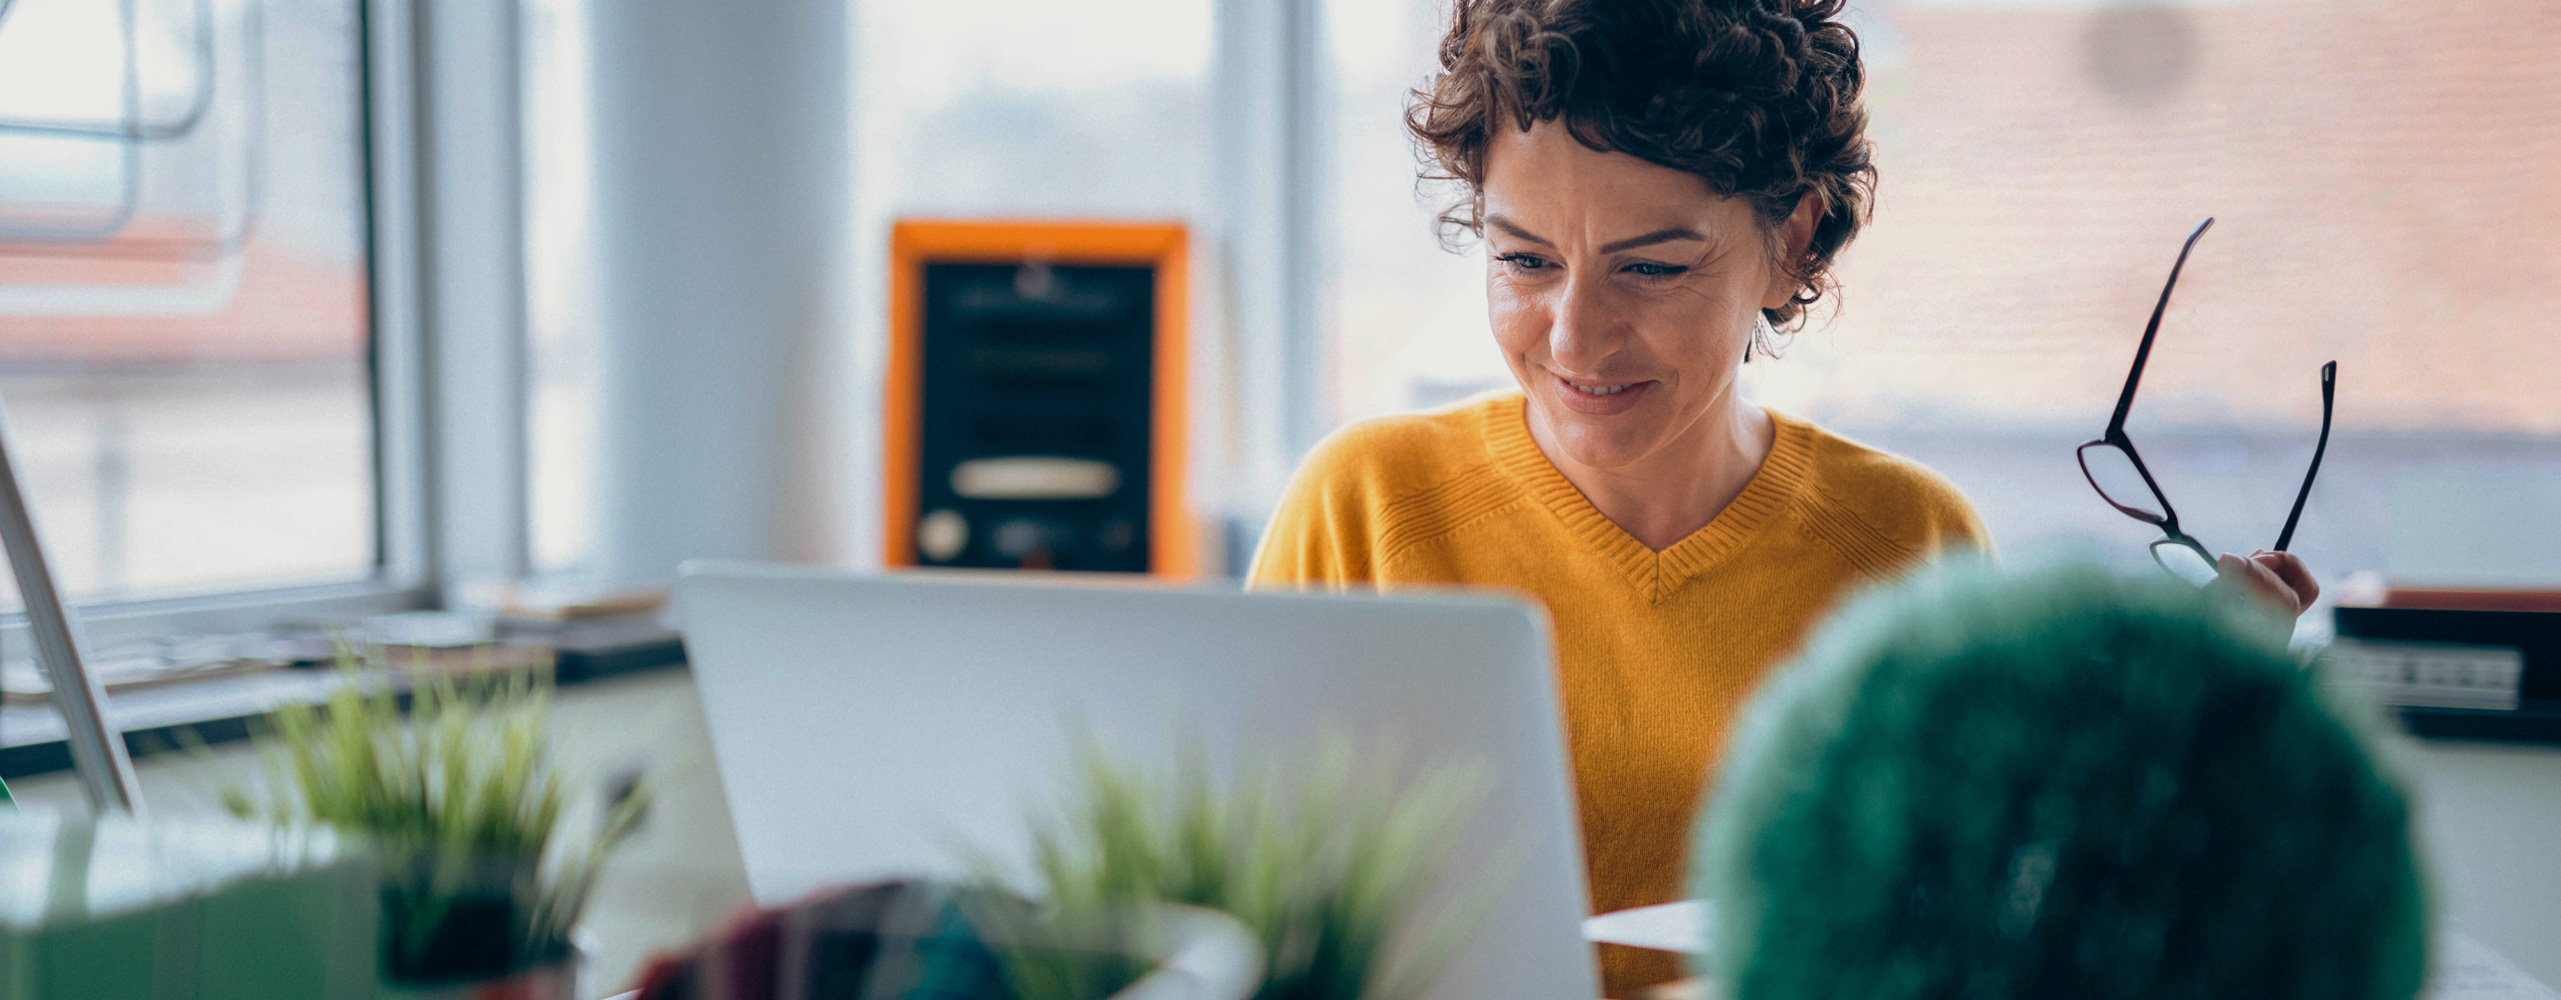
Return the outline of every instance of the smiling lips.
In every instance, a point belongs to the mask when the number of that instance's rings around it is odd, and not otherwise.
[[[1648,391],[1658,383],[1651,380],[1621,383],[1585,383],[1573,381],[1550,373],[1555,387],[1554,396],[1567,408],[1579,413],[1595,415],[1610,415],[1624,412],[1634,407]]]

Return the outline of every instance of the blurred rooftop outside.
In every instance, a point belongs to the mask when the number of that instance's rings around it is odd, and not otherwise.
[[[2340,361],[2338,434],[2300,546],[2320,568],[2524,583],[2561,581],[2561,539],[2515,528],[2561,505],[2561,336],[2561,87],[2561,9],[2543,0],[2104,2],[2076,0],[1858,0],[1881,175],[1874,223],[1840,262],[1840,294],[1780,360],[1751,366],[1754,397],[1934,464],[1975,498],[2012,555],[2090,549],[2138,557],[2144,532],[2088,497],[2067,452],[2099,429],[2179,239],[2198,217],[2216,215],[2173,304],[2132,427],[2163,442],[2160,472],[2209,544],[2242,550],[2266,542],[2308,457],[2321,361]],[[361,115],[350,0],[214,0],[217,96],[200,134],[150,142],[1,128],[0,383],[59,566],[74,594],[96,597],[362,577],[376,556]],[[1215,200],[1212,8],[1208,0],[1120,0],[1075,6],[1011,1],[964,5],[864,4],[857,40],[857,211],[871,230],[910,214],[1202,218]],[[1484,327],[1481,254],[1440,248],[1430,218],[1452,193],[1419,187],[1400,115],[1409,89],[1423,82],[1445,14],[1437,0],[1331,0],[1326,5],[1328,254],[1323,405],[1337,422],[1437,403],[1509,382]],[[574,568],[587,548],[596,371],[581,289],[583,60],[572,40],[583,0],[526,2],[533,515],[539,568]],[[0,119],[93,116],[127,86],[112,67],[29,77],[84,50],[29,57],[32,27],[77,22],[92,46],[112,42],[119,23],[74,0],[19,0],[0,27]],[[191,2],[143,0],[133,86],[143,120],[176,117],[196,76]],[[114,238],[78,247],[24,231],[94,223],[112,208],[121,172],[134,172],[138,210]]]
[[[75,599],[125,598],[366,579],[376,563],[375,470],[364,148],[356,6],[351,0],[139,0],[128,7],[75,0],[16,0],[0,23],[0,392],[18,462],[57,576]]]

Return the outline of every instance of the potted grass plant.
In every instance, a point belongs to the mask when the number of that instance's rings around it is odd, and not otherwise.
[[[1347,740],[1328,740],[1290,766],[1248,766],[1228,782],[1217,781],[1199,753],[1161,774],[1117,765],[1088,745],[1065,809],[1034,818],[1029,895],[1043,902],[1042,918],[1069,936],[1161,937],[1161,903],[1220,910],[1242,921],[1261,944],[1265,962],[1254,1000],[1407,1000],[1422,991],[1468,931],[1469,900],[1450,900],[1441,910],[1426,909],[1461,824],[1474,813],[1486,787],[1481,773],[1454,764],[1428,768],[1403,781],[1392,752],[1361,753]],[[1138,963],[1055,949],[1017,949],[1004,956],[1009,985],[1022,1000],[1096,1000],[1117,995],[1142,970]]]
[[[263,793],[234,787],[224,797],[233,813],[283,824],[318,824],[361,835],[376,845],[382,866],[382,975],[387,995],[418,998],[502,996],[524,1000],[570,999],[582,961],[572,936],[604,860],[635,829],[648,799],[641,788],[614,801],[591,836],[565,830],[571,783],[551,751],[549,679],[522,672],[467,677],[411,675],[407,711],[392,672],[343,647],[338,668],[345,681],[322,705],[288,704],[271,713],[260,739],[267,773]]]

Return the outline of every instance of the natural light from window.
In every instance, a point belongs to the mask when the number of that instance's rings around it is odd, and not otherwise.
[[[0,18],[0,384],[22,477],[59,579],[74,599],[97,600],[367,579],[377,566],[373,401],[369,365],[368,231],[359,21],[354,0],[16,0]]]

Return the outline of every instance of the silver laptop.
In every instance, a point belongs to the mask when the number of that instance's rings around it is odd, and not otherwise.
[[[1017,861],[1025,851],[1028,809],[1057,806],[1084,737],[1129,766],[1167,769],[1190,747],[1216,759],[1347,736],[1361,746],[1400,745],[1404,761],[1459,761],[1487,772],[1493,787],[1447,869],[1461,878],[1500,878],[1499,892],[1430,994],[1433,998],[1588,998],[1598,994],[1589,949],[1579,931],[1586,898],[1545,623],[1537,609],[1507,597],[1467,594],[1337,596],[1257,594],[1133,585],[1017,582],[921,573],[862,575],[755,565],[692,563],[674,597],[754,896],[775,904],[824,885],[893,874],[962,874],[970,849]]]

